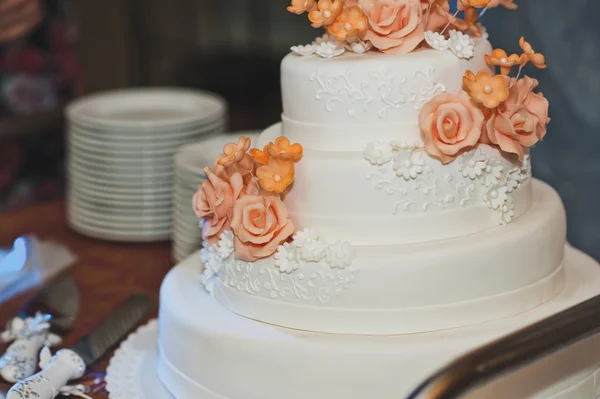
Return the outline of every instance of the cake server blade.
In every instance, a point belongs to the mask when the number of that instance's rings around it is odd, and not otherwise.
[[[130,297],[96,328],[80,340],[70,349],[59,350],[50,360],[47,350],[42,351],[40,364],[42,371],[15,384],[7,394],[6,399],[21,399],[25,397],[35,397],[39,399],[52,399],[65,387],[68,381],[80,378],[84,375],[86,368],[100,358],[111,348],[121,341],[135,327],[143,321],[153,306],[153,299],[143,295],[134,295]]]

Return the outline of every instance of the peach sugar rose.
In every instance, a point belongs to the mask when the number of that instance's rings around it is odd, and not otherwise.
[[[283,202],[277,196],[246,195],[236,201],[233,210],[230,226],[235,236],[235,256],[244,261],[250,262],[273,255],[277,250],[278,246],[294,233],[294,225],[288,217],[288,212]]]
[[[497,145],[504,151],[516,154],[522,159],[524,155],[524,147],[531,147],[539,141],[543,139],[546,134],[549,121],[548,112],[549,104],[547,99],[540,93],[532,92],[538,85],[538,81],[527,76],[517,81],[512,79],[508,99],[487,115],[487,120],[484,126],[484,134],[491,143]]]
[[[429,16],[427,27],[425,26],[426,11],[430,3],[419,0],[360,0],[356,2],[368,18],[368,27],[362,38],[371,42],[374,47],[385,53],[396,54],[410,53],[424,40],[425,31],[431,30],[435,31],[444,26],[447,20],[448,3],[442,6],[434,4]]]
[[[473,102],[467,93],[463,91],[457,94],[443,94],[435,96],[430,102],[424,105],[419,115],[421,135],[425,145],[425,150],[431,155],[438,158],[444,163],[448,163],[455,159],[463,149],[474,146],[480,139],[484,117],[482,112]]]

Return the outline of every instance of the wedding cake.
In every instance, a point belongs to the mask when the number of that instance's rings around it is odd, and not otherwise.
[[[546,68],[545,58],[521,38],[519,55],[491,47],[479,16],[499,6],[516,9],[512,0],[459,0],[457,13],[451,13],[448,0],[294,0],[287,10],[297,14],[307,13],[312,25],[328,32],[308,45],[294,46],[281,64],[283,121],[265,130],[253,144],[246,136],[226,145],[214,164],[205,168],[207,178],[194,197],[193,206],[201,221],[204,249],[175,268],[166,279],[161,290],[159,378],[176,398],[316,398],[400,398],[448,361],[462,353],[597,294],[600,275],[594,262],[566,245],[566,223],[563,205],[555,190],[531,176],[530,149],[547,133],[548,105],[535,80],[523,74],[524,67]],[[599,362],[585,345],[539,364],[536,369],[472,398],[571,397],[575,389],[594,389]]]

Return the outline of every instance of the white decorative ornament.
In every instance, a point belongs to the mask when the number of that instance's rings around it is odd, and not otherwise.
[[[479,149],[477,149],[465,153],[458,159],[459,169],[463,177],[467,177],[473,180],[481,177],[487,169],[489,161],[486,155],[482,153]]]
[[[294,243],[297,247],[301,247],[305,245],[305,243],[314,241],[318,239],[319,237],[317,233],[314,229],[310,229],[309,228],[299,231],[298,230],[292,238]]]
[[[314,55],[316,52],[316,46],[312,44],[308,44],[306,45],[301,45],[293,46],[289,49],[294,53],[301,56],[307,56]]]
[[[351,42],[347,45],[348,49],[354,53],[359,54],[363,54],[370,50],[373,46],[371,42],[369,41],[363,41],[359,39],[358,40]]]
[[[375,165],[382,165],[388,162],[392,159],[392,149],[391,144],[377,141],[375,142],[369,143],[364,151],[364,158],[372,164]]]
[[[484,25],[480,24],[478,26],[480,31],[481,37],[484,40],[488,40],[489,38],[489,34],[486,27]]]
[[[335,40],[326,42],[322,42],[316,46],[315,53],[319,56],[325,58],[331,58],[336,57],[341,55],[345,52],[345,48],[342,42]]]
[[[505,202],[498,211],[499,223],[503,225],[510,223],[514,219],[515,215],[514,208],[514,202],[512,197],[508,196]]]
[[[218,244],[218,252],[220,257],[224,259],[228,257],[233,253],[234,249],[234,236],[232,231],[226,231],[221,234]]]
[[[474,54],[474,42],[472,38],[468,35],[456,30],[449,31],[450,38],[448,40],[448,44],[449,48],[458,58],[465,59],[469,59],[473,58]]]
[[[290,273],[298,269],[300,265],[299,264],[297,254],[297,248],[293,245],[289,243],[285,243],[279,246],[275,255],[274,256],[275,260],[275,264],[282,273]]]
[[[519,168],[514,168],[508,172],[506,179],[506,184],[508,191],[508,193],[511,193],[519,187],[521,183],[521,181],[525,180],[526,176],[524,176],[521,169]]]
[[[433,66],[424,70],[416,71],[412,77],[402,76],[396,76],[393,71],[386,69],[382,71],[371,70],[367,80],[358,80],[353,78],[352,69],[347,69],[343,74],[333,75],[321,75],[318,70],[310,76],[310,81],[318,84],[319,88],[315,97],[318,101],[323,100],[327,111],[332,112],[337,108],[342,108],[349,117],[355,117],[362,112],[376,111],[380,119],[386,119],[388,112],[394,109],[401,109],[407,106],[413,106],[416,111],[420,109],[436,95],[447,91],[445,85],[438,81]]]
[[[396,175],[405,179],[406,180],[416,179],[418,175],[423,173],[425,164],[422,153],[415,151],[412,148],[399,151],[394,151],[392,158],[393,158],[393,168],[396,172]]]
[[[326,43],[332,41],[336,41],[335,37],[332,36],[327,33],[325,33],[321,36],[316,38],[315,39],[312,43],[312,45],[316,46],[322,44],[322,43]]]
[[[200,251],[202,261],[204,266],[204,271],[201,278],[201,282],[207,291],[212,294],[214,287],[214,280],[221,269],[224,259],[220,256],[218,244],[208,245],[205,241],[205,247]]]
[[[503,177],[504,168],[501,164],[492,165],[490,161],[486,167],[485,172],[482,177],[482,184],[486,186],[486,187],[490,187],[495,185],[499,183]]]
[[[449,49],[449,44],[447,39],[440,33],[431,31],[427,31],[425,34],[425,39],[428,45],[434,49],[440,51],[444,51]]]
[[[504,205],[508,198],[508,188],[504,185],[495,185],[490,187],[484,197],[484,200],[488,207],[495,210],[502,210],[502,206]]]
[[[338,268],[342,269],[350,265],[354,256],[354,251],[351,245],[346,241],[336,241],[335,243],[328,246],[326,255],[326,259],[331,268]]]

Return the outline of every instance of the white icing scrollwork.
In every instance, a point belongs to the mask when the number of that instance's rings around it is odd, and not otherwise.
[[[319,100],[324,100],[326,110],[332,113],[337,106],[343,108],[348,116],[354,117],[361,112],[367,112],[373,109],[377,111],[380,119],[385,119],[390,109],[400,109],[411,104],[417,111],[437,94],[446,92],[446,88],[435,76],[435,70],[432,66],[425,70],[415,72],[413,77],[396,76],[392,71],[386,69],[382,71],[371,71],[368,79],[358,82],[353,77],[351,69],[342,74],[331,76],[325,76],[317,72],[310,76],[310,81],[318,83],[319,89],[315,98]]]
[[[351,266],[354,255],[354,250],[347,241],[339,241],[329,244],[312,230],[306,229],[295,234],[292,241],[279,246],[275,256],[267,261],[247,262],[237,259],[232,251],[228,256],[222,258],[218,243],[207,246],[200,253],[205,268],[201,280],[207,291],[212,293],[217,279],[221,280],[222,284],[243,293],[268,297],[272,299],[283,299],[291,295],[312,304],[325,304],[334,296],[340,296],[355,280],[358,269]],[[314,267],[307,268],[307,264],[313,264]]]
[[[374,142],[368,144],[364,152],[364,157],[375,170],[367,173],[366,178],[376,182],[376,188],[397,199],[394,205],[394,215],[400,211],[443,209],[453,206],[464,206],[476,204],[476,201],[482,201],[491,209],[498,212],[498,220],[500,224],[509,223],[515,216],[513,201],[511,195],[530,175],[529,154],[527,154],[521,166],[506,171],[503,165],[495,159],[491,159],[478,148],[460,155],[454,162],[458,169],[459,174],[448,173],[442,176],[435,173],[433,165],[440,162],[428,156],[422,150],[406,144]],[[485,188],[476,192],[476,180]]]

